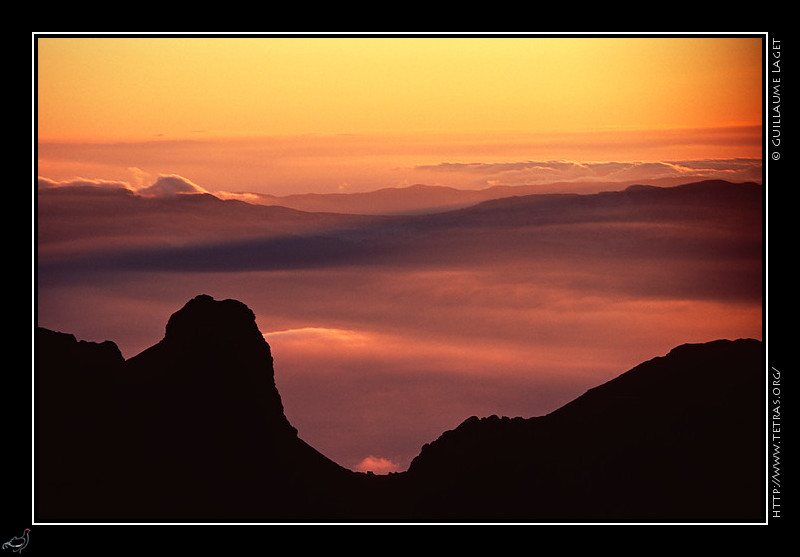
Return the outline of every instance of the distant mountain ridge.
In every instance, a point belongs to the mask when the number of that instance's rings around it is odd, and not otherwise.
[[[604,190],[613,191],[637,186],[637,182],[561,182],[550,184],[518,185],[499,185],[475,190],[433,185],[418,184],[402,187],[391,187],[365,192],[335,193],[310,193],[279,196],[270,194],[244,193],[237,195],[253,204],[285,207],[308,212],[324,212],[369,215],[400,215],[429,214],[460,209],[490,200],[531,195],[548,195],[548,190],[571,191],[581,191],[580,195],[592,195],[594,191]],[[654,180],[651,187],[668,187],[707,180],[685,176],[681,178]]]
[[[602,229],[590,234],[595,240],[614,233],[605,223],[644,227],[652,222],[663,228],[657,245],[680,242],[672,251],[699,249],[706,239],[683,246],[688,238],[670,237],[668,227],[683,226],[729,231],[728,240],[720,236],[713,241],[761,245],[763,188],[757,184],[707,181],[667,188],[640,186],[597,194],[538,194],[494,199],[459,209],[423,215],[398,215],[392,216],[310,213],[283,207],[265,207],[232,200],[224,201],[210,195],[195,194],[166,199],[145,199],[126,194],[90,193],[53,190],[40,192],[37,204],[37,250],[40,265],[120,265],[138,267],[209,269],[303,268],[316,265],[335,266],[374,262],[397,262],[456,256],[469,247],[462,257],[496,256],[496,245],[514,245],[525,252],[560,241],[554,226],[578,224],[597,225]],[[643,242],[658,229],[642,230]],[[626,242],[633,242],[638,234],[625,233]],[[630,247],[635,251],[650,247],[643,245]],[[615,237],[607,245],[619,243]]]
[[[128,521],[246,522],[475,521],[557,522],[562,521],[758,521],[764,518],[763,346],[759,340],[746,339],[680,346],[667,355],[648,361],[546,416],[531,418],[471,418],[424,447],[407,472],[382,477],[348,471],[305,444],[285,417],[275,384],[271,350],[258,330],[253,312],[240,302],[199,295],[170,317],[163,340],[126,361],[112,342],[86,343],[71,335],[38,328],[35,345],[35,518],[37,522]]]

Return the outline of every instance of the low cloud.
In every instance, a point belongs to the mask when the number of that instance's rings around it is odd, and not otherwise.
[[[355,466],[353,470],[360,472],[372,472],[378,474],[387,474],[387,473],[400,471],[400,466],[388,459],[374,456],[368,456]]]
[[[159,175],[152,184],[141,187],[136,186],[128,182],[116,180],[110,180],[75,178],[71,180],[57,181],[38,176],[37,185],[38,190],[61,189],[125,190],[143,197],[172,197],[184,194],[206,194],[211,193],[188,179],[178,175]]]
[[[250,203],[257,204],[262,202],[262,196],[255,193],[243,192],[235,192],[219,191],[214,193],[215,196],[224,200],[236,200]]]
[[[760,159],[731,159],[683,160],[661,161],[635,161],[583,162],[564,160],[529,160],[510,162],[474,162],[456,163],[448,162],[431,165],[419,165],[414,168],[418,171],[472,176],[475,184],[496,185],[514,185],[580,181],[589,182],[649,183],[654,181],[674,179],[722,179],[732,181],[761,181],[762,164]]]
[[[147,197],[171,197],[182,194],[204,194],[209,192],[187,179],[177,175],[163,175],[158,177],[155,183],[138,191],[137,194]]]
[[[123,190],[132,191],[134,190],[129,183],[121,181],[93,179],[76,178],[76,179],[64,181],[57,181],[42,177],[38,177],[37,182],[37,190],[43,190],[73,188],[77,189],[82,188],[88,188],[112,190]]]

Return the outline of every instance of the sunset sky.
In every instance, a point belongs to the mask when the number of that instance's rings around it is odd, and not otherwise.
[[[241,212],[234,223],[219,215],[168,212],[162,205],[139,205],[141,215],[114,203],[124,197],[96,196],[85,189],[64,196],[40,194],[37,200],[36,324],[92,341],[113,340],[128,358],[161,340],[168,317],[197,294],[240,300],[251,308],[274,353],[276,379],[289,419],[305,441],[346,467],[379,471],[403,470],[423,445],[471,415],[533,416],[549,412],[595,386],[682,343],[762,335],[760,223],[750,210],[746,222],[718,226],[687,208],[692,225],[643,221],[615,226],[576,226],[568,219],[540,227],[481,228],[480,222],[455,223],[442,238],[417,231],[405,238],[393,228],[364,228],[357,240],[389,238],[401,259],[362,257],[356,265],[309,258],[304,266],[281,266],[258,240],[294,238],[331,221],[280,221],[280,213]],[[155,196],[207,191],[223,198],[258,194],[353,193],[423,184],[476,190],[498,185],[540,187],[540,193],[620,190],[627,184],[677,184],[701,178],[762,182],[763,57],[761,36],[656,37],[340,36],[143,37],[42,35],[33,39],[35,170],[39,192],[83,183]],[[229,247],[251,266],[231,265]],[[187,250],[172,259],[164,247]]]
[[[706,159],[760,158],[762,109],[762,38],[606,37],[601,35],[578,38],[540,37],[255,37],[40,37],[36,42],[38,175],[58,182],[74,179],[122,180],[135,186],[150,185],[161,174],[178,174],[209,191],[254,191],[281,194],[330,191],[363,191],[421,183],[476,188],[502,183],[554,181],[562,176],[530,171],[514,175],[476,172],[476,165],[557,160],[561,161],[633,163]]]

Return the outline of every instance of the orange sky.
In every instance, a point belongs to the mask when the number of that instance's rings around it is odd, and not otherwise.
[[[420,176],[388,171],[444,162],[507,162],[530,158],[604,161],[761,157],[762,89],[762,39],[758,36],[734,38],[553,37],[381,37],[276,37],[202,38],[40,37],[37,41],[37,118],[39,175],[59,181],[74,177],[131,180],[133,174],[180,174],[212,191],[256,189],[278,193],[313,189],[314,180],[329,179],[319,188],[368,190],[417,182]]]

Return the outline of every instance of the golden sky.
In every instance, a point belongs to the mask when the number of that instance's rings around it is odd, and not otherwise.
[[[38,132],[43,140],[139,140],[162,136],[174,137],[349,133],[492,132],[549,132],[712,127],[761,124],[761,38],[501,38],[301,37],[93,38],[39,38],[38,43]]]
[[[569,37],[304,37],[40,37],[36,40],[38,162],[40,175],[59,181],[75,177],[128,180],[132,168],[140,175],[180,174],[211,190],[256,188],[260,190],[371,189],[417,182],[429,177],[407,172],[400,177],[396,169],[450,162],[515,161],[529,159],[613,161],[761,157],[762,89],[762,37]]]

